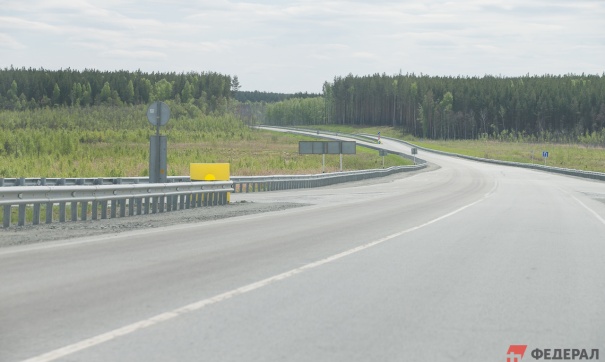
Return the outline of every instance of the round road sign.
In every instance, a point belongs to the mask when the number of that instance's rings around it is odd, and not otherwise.
[[[170,109],[168,105],[160,101],[150,104],[147,110],[147,117],[150,123],[154,126],[161,126],[165,125],[168,121],[170,117]]]

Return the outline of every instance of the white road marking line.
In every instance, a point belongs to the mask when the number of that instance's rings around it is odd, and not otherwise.
[[[175,318],[179,316],[199,310],[203,308],[264,287],[279,281],[284,280],[308,270],[313,269],[380,244],[392,239],[430,225],[456,214],[483,201],[492,195],[497,187],[497,182],[493,188],[480,199],[439,217],[422,224],[384,237],[357,247],[303,266],[233,290],[166,312],[96,336],[43,354],[26,360],[23,362],[49,362],[69,355],[137,331]]]
[[[568,193],[571,197],[583,207],[587,210],[594,216],[602,223],[605,224],[605,219],[604,219],[597,213],[581,201],[577,198],[569,193]]]

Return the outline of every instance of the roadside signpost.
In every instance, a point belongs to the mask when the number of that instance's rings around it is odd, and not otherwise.
[[[322,173],[325,173],[325,154],[340,154],[340,172],[343,168],[343,154],[356,154],[356,141],[299,141],[299,154],[322,154]]]
[[[385,156],[389,155],[388,154],[388,151],[383,149],[380,149],[379,152],[379,156],[382,156],[382,164],[383,170],[385,167]]]
[[[156,127],[156,135],[150,137],[149,179],[150,183],[167,183],[167,136],[160,136],[160,127],[166,125],[170,117],[170,109],[167,104],[158,101],[149,105],[147,111],[147,117],[149,122]]]
[[[416,164],[416,156],[418,152],[417,148],[415,147],[411,149],[411,153],[414,157],[414,164]]]
[[[549,152],[547,151],[543,151],[542,154],[544,161],[544,165],[546,165],[546,161],[549,156]]]

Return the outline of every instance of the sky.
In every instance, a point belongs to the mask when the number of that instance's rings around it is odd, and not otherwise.
[[[157,72],[216,72],[238,77],[242,90],[287,93],[303,92],[320,93],[324,82],[332,82],[336,76],[384,74],[410,74],[436,76],[513,76],[553,74],[605,74],[605,0],[402,0],[398,1],[324,0],[152,0],[0,0],[0,68],[88,69]]]

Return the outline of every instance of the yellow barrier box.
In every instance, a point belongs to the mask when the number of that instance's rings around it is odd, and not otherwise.
[[[190,163],[190,177],[192,181],[226,181],[230,180],[230,163]]]
[[[230,163],[190,163],[190,177],[191,181],[230,181]],[[230,202],[230,193],[227,193],[227,202]]]

